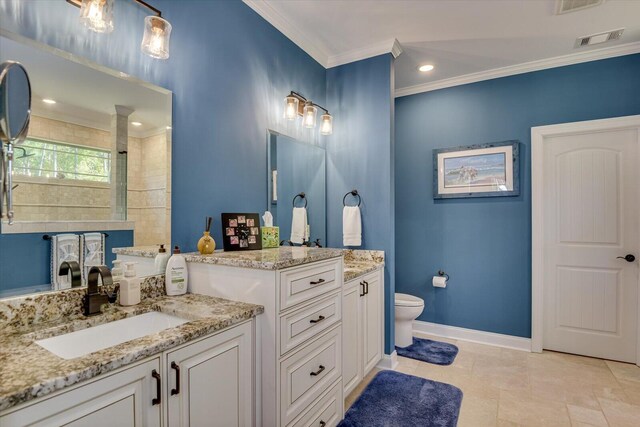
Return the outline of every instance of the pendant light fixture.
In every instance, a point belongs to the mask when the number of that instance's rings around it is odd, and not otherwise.
[[[302,126],[310,129],[316,127],[317,119],[317,115],[318,107],[325,112],[321,117],[320,133],[323,135],[331,135],[333,130],[333,118],[330,114],[327,109],[307,99],[298,93],[293,91],[285,98],[284,118],[291,121],[296,119],[298,116],[302,116]]]
[[[169,44],[172,27],[170,23],[161,17],[161,11],[142,0],[132,0],[136,3],[152,11],[156,15],[146,16],[144,23],[144,33],[141,48],[142,52],[153,58],[160,59],[165,59],[169,58]],[[80,8],[80,21],[88,28],[93,31],[101,33],[107,33],[114,30],[113,16],[114,0],[67,0],[68,3]]]

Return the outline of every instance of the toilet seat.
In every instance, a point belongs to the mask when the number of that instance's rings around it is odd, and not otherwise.
[[[395,306],[408,307],[417,307],[424,306],[424,302],[422,299],[412,295],[400,293],[395,293]]]

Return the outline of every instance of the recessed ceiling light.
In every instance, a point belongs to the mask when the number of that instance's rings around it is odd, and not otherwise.
[[[56,101],[52,99],[42,99],[42,103],[43,102],[47,104],[56,104]]]
[[[130,123],[134,126],[140,126],[143,124],[140,122],[135,121]]]
[[[434,66],[430,64],[426,64],[421,66],[417,69],[422,72],[426,72],[430,71],[434,69]]]

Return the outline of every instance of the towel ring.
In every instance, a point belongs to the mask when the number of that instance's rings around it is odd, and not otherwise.
[[[358,190],[354,189],[353,191],[347,192],[343,198],[343,206],[347,206],[346,204],[346,200],[347,196],[351,194],[352,196],[357,197],[358,197],[358,202],[357,206],[359,207],[361,204],[361,197],[358,192]]]
[[[302,199],[304,199],[305,205],[304,203],[304,208],[308,207],[307,206],[307,201],[308,203],[306,196],[304,192],[302,192],[298,194],[293,198],[293,202],[292,203],[294,208],[296,207],[295,204],[297,198],[299,197]]]

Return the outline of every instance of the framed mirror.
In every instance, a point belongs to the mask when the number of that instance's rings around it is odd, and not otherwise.
[[[14,147],[13,181],[14,223],[0,222],[0,298],[32,292],[60,289],[55,277],[56,265],[66,259],[110,266],[115,257],[111,250],[116,247],[170,245],[171,149],[172,94],[169,90],[139,80],[117,70],[106,69],[85,59],[4,31],[0,35],[0,62],[17,61],[27,70],[31,81],[32,100],[29,130],[23,143]]]
[[[319,239],[321,245],[326,246],[326,152],[323,147],[300,141],[273,131],[269,130],[267,134],[268,158],[268,192],[267,209],[272,213],[274,220],[274,226],[278,226],[281,240],[287,241],[291,239],[291,231],[293,207],[301,207],[306,206],[309,229],[309,241],[314,242]],[[300,193],[304,193],[304,198],[300,197]]]

